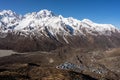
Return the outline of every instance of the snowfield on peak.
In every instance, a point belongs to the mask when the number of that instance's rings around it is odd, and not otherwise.
[[[15,31],[15,32],[17,31],[27,33],[36,32],[37,34],[37,32],[41,34],[45,34],[46,36],[46,29],[48,33],[54,36],[56,36],[58,34],[63,36],[66,35],[84,35],[88,34],[95,35],[111,35],[113,33],[120,32],[120,30],[118,29],[114,26],[110,24],[99,24],[95,23],[88,19],[85,19],[81,21],[73,18],[72,17],[66,18],[62,17],[64,16],[59,15],[55,15],[52,11],[49,11],[45,9],[38,12],[35,12],[29,13],[23,16],[19,15],[14,12],[13,12],[10,10],[4,10],[0,12],[0,32],[10,32]]]

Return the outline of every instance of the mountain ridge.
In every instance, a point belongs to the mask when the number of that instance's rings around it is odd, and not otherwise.
[[[52,32],[57,33],[55,32],[54,31],[55,28],[57,31],[58,32],[60,32],[60,30],[63,30],[65,33],[65,31],[69,33],[70,31],[72,34],[72,29],[74,32],[74,34],[77,34],[77,32],[81,34],[85,34],[84,33],[82,30],[83,28],[87,29],[88,33],[94,34],[96,34],[91,31],[95,31],[99,33],[100,34],[104,34],[105,36],[105,33],[101,33],[107,31],[107,30],[110,31],[115,32],[115,30],[119,32],[120,32],[116,27],[110,24],[99,24],[95,23],[88,19],[83,19],[82,21],[75,19],[71,17],[67,18],[65,18],[60,15],[56,15],[51,11],[49,11],[45,9],[43,10],[42,10],[38,12],[34,12],[26,14],[22,16],[20,15],[15,14],[17,13],[10,11],[12,10],[2,10],[4,11],[0,12],[0,15],[2,19],[1,20],[0,19],[1,25],[0,26],[4,26],[2,24],[3,22],[8,28],[8,30],[7,29],[3,31],[7,31],[10,30],[9,26],[10,27],[12,27],[12,29],[16,31],[17,30],[26,31],[24,30],[28,31],[35,30],[39,28],[43,28],[45,26],[49,28],[53,28],[54,29],[51,32],[52,35]],[[67,29],[69,31],[66,31],[63,27]],[[59,30],[57,30],[57,29],[61,29]],[[13,27],[14,26],[16,27]],[[109,36],[109,33],[108,34]]]
[[[103,48],[119,47],[120,45],[119,41],[120,39],[120,30],[114,26],[110,24],[101,24],[95,23],[88,19],[83,19],[82,21],[75,19],[71,17],[67,18],[65,18],[61,15],[57,15],[52,12],[45,9],[38,12],[35,12],[29,13],[23,16],[19,15],[14,12],[13,12],[10,10],[5,10],[0,12],[0,48],[4,49],[11,49],[23,52],[26,51],[30,51],[43,50],[48,51],[57,49],[57,48],[66,46],[84,48]]]

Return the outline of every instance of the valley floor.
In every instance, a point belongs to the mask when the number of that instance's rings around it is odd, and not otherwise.
[[[102,80],[118,80],[120,79],[119,74],[120,76],[120,49],[118,48],[114,49],[110,49],[105,51],[99,50],[94,51],[81,49],[70,49],[64,50],[62,49],[56,50],[49,52],[43,52],[39,51],[35,52],[30,52],[26,54],[14,52],[10,50],[0,50],[0,80]],[[67,64],[63,64],[67,62],[73,64],[77,66],[81,66],[80,71],[75,71],[74,68],[69,69],[65,69],[65,68]],[[63,66],[62,68],[55,68],[60,65],[64,65]],[[67,66],[67,68],[69,67],[71,66]]]
[[[18,53],[11,50],[0,50],[0,57],[8,56],[12,54],[16,53]]]

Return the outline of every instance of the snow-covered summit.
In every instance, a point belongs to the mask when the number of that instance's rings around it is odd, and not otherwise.
[[[43,10],[42,10],[38,12],[37,11],[37,15],[40,15],[42,18],[47,17],[52,17],[56,15],[51,11],[49,11],[45,9]]]
[[[29,13],[23,16],[25,17],[29,17],[38,19],[45,18],[49,18],[55,16],[55,14],[51,11],[49,11],[45,9],[38,12],[35,12]]]
[[[14,12],[10,10],[2,10],[4,11],[0,11],[0,32],[7,32],[13,30],[15,26],[16,27],[18,25],[20,20],[22,20],[22,16],[17,14]]]
[[[15,16],[16,13],[10,10],[2,10],[4,11],[0,11],[0,16]]]
[[[95,23],[88,19],[85,19],[81,21],[73,18],[72,17],[66,18],[65,18],[61,15],[56,15],[51,11],[49,11],[45,9],[38,12],[35,12],[29,13],[25,15],[22,16],[18,15],[14,12],[10,10],[4,10],[0,12],[0,30],[1,32],[6,31],[6,32],[10,30],[15,31],[20,31],[25,33],[34,32],[32,33],[36,32],[37,34],[37,32],[41,34],[41,33],[46,35],[46,29],[48,33],[54,36],[56,36],[58,34],[63,36],[66,35],[85,35],[89,33],[89,34],[94,35],[111,35],[111,34],[116,32],[120,32],[120,30],[118,29],[114,26],[110,24],[101,24]]]
[[[2,17],[3,18],[6,17],[11,18],[18,18],[18,19],[22,18],[22,16],[17,14],[11,10],[2,10],[4,11],[0,11],[0,21]]]

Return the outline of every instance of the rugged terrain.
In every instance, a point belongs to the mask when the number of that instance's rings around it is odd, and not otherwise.
[[[100,79],[107,80],[118,80],[120,79],[119,74],[120,76],[120,59],[119,61],[120,54],[120,50],[119,48],[117,49],[112,49],[104,51],[88,51],[80,49],[70,49],[68,50],[64,49],[63,52],[62,52],[58,50],[50,52],[40,52],[42,51],[34,52],[30,52],[26,54],[16,54],[14,53],[10,56],[1,57],[0,60],[0,79],[3,80],[43,80],[77,80],[75,79],[82,80],[102,80]]]
[[[0,49],[17,51],[12,53],[8,52],[7,54],[12,54],[7,56],[4,52],[1,52],[0,63],[0,80],[119,80],[120,78],[120,30],[114,26],[110,24],[100,24],[92,22],[91,20],[85,19],[81,21],[73,18],[72,17],[66,18],[60,15],[57,15],[50,11],[46,10],[42,10],[38,12],[29,13],[23,16],[16,13],[10,10],[2,10],[4,11],[0,11]]]

